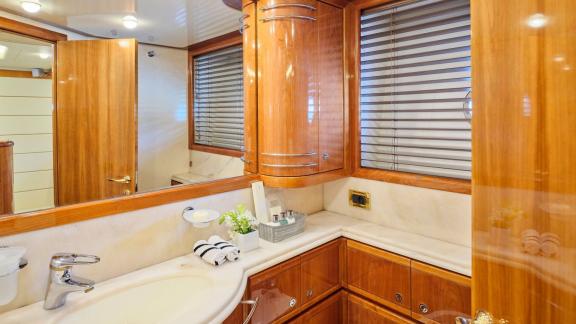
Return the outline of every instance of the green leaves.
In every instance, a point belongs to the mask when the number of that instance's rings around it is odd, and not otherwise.
[[[219,224],[226,223],[234,232],[242,234],[247,234],[255,230],[253,227],[255,220],[250,211],[249,212],[243,204],[238,204],[234,210],[229,211],[222,214],[219,220]]]

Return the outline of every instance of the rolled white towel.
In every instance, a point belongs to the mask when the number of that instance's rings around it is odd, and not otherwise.
[[[226,261],[226,254],[222,250],[215,246],[209,243],[205,240],[201,240],[196,242],[193,250],[194,254],[200,257],[205,261],[210,264],[217,266],[224,264]]]
[[[217,235],[213,235],[208,239],[208,243],[213,245],[219,248],[226,254],[226,258],[230,261],[238,261],[240,252],[239,248],[230,243],[231,242],[226,241],[219,236]]]

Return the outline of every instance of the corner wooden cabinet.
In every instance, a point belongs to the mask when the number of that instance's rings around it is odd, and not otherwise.
[[[416,322],[401,316],[365,299],[352,294],[346,294],[346,318],[345,323],[350,324],[381,324],[416,323]]]
[[[343,9],[314,0],[262,0],[257,3],[258,29],[258,157],[259,173],[265,176],[278,177],[304,177],[344,168],[344,162],[343,20]],[[281,182],[275,181],[270,184],[282,186]]]
[[[258,153],[257,147],[258,143],[257,132],[258,123],[257,108],[257,83],[258,77],[256,73],[257,65],[257,52],[256,48],[257,36],[257,28],[256,5],[255,0],[242,0],[242,24],[241,28],[243,36],[243,78],[244,100],[244,150],[242,159],[244,162],[244,171],[247,173],[258,173]]]

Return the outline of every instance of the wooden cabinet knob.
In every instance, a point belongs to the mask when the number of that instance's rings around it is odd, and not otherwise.
[[[397,303],[401,304],[403,301],[403,297],[401,293],[395,293],[394,295],[394,299]]]
[[[422,303],[420,304],[419,305],[419,309],[422,314],[426,314],[430,312],[428,305],[427,305],[423,303]]]

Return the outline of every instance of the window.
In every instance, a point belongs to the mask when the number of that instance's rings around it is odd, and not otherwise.
[[[470,9],[469,0],[424,0],[406,2],[363,10],[360,15],[361,34],[360,39],[360,167],[398,171],[461,179],[471,179],[471,104],[470,97],[471,85],[470,62]]]
[[[243,59],[242,44],[193,57],[193,86],[194,90],[193,105],[194,145],[200,145],[241,151],[244,143],[243,73]]]

